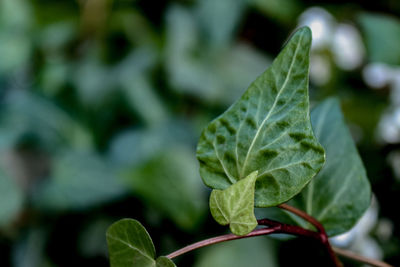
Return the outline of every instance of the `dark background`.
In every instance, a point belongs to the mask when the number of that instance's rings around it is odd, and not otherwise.
[[[196,144],[201,130],[207,123],[226,109],[271,62],[295,28],[302,25],[309,25],[313,31],[313,46],[311,59],[310,95],[313,104],[331,95],[340,97],[344,113],[365,164],[375,197],[372,206],[355,230],[334,240],[335,244],[396,265],[400,263],[399,217],[398,212],[400,182],[400,2],[395,0],[367,2],[361,1],[241,0],[164,1],[134,0],[1,0],[0,5],[0,252],[1,266],[108,266],[105,232],[110,224],[124,217],[139,219],[150,232],[159,255],[167,254],[189,243],[227,232],[226,228],[216,225],[208,211],[208,190],[201,182],[195,157]],[[283,241],[269,237],[259,237],[205,248],[176,259],[178,266],[326,266],[324,255],[318,244],[302,239]],[[360,266],[355,263],[344,261],[345,266]]]

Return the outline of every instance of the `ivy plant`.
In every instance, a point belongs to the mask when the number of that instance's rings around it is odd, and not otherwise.
[[[277,233],[282,233],[306,237],[318,240],[329,258],[333,266],[342,266],[336,254],[355,258],[350,254],[331,247],[328,238],[351,229],[370,205],[371,191],[364,167],[343,117],[338,99],[327,99],[310,110],[308,91],[309,57],[312,37],[309,27],[303,27],[295,32],[270,67],[255,80],[238,100],[222,114],[206,126],[201,135],[197,148],[197,155],[200,165],[200,174],[204,183],[212,189],[209,202],[210,211],[215,220],[222,225],[228,225],[232,233],[197,242],[165,256],[156,257],[155,248],[148,233],[138,221],[131,219],[123,219],[110,226],[106,234],[108,244],[111,266],[175,266],[172,259],[182,254],[201,247],[230,240]],[[285,223],[267,218],[256,219],[254,208],[266,208],[275,206],[291,218],[291,223]],[[357,256],[357,259],[373,264],[370,260]]]

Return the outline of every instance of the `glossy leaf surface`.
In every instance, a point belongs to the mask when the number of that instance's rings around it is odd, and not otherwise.
[[[311,44],[311,31],[307,28],[301,28],[293,36],[282,51],[267,70],[251,84],[243,96],[224,113],[208,125],[201,135],[197,150],[197,156],[200,162],[200,172],[205,184],[214,189],[224,189],[244,178],[254,171],[258,171],[255,195],[255,206],[264,207],[274,206],[286,201],[301,191],[301,190],[321,168],[324,162],[324,150],[313,135],[309,114],[308,85],[309,61],[309,52]]]
[[[324,167],[304,190],[289,203],[305,211],[321,222],[329,235],[334,235],[342,233],[349,230],[363,214],[370,204],[371,192],[365,169],[356,148],[351,135],[345,123],[340,109],[339,102],[335,99],[328,99],[312,110],[311,117],[316,136],[326,151],[326,163]],[[294,219],[304,226],[304,222],[293,216]]]
[[[237,235],[245,235],[251,232],[257,225],[257,221],[254,214],[254,194],[255,184],[257,177],[257,170],[244,179],[243,179],[224,190],[213,190],[210,197],[210,210],[212,215],[217,222],[223,225],[230,225],[231,232]]]

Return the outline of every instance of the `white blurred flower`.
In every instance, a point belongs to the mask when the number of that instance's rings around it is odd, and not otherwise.
[[[390,67],[385,64],[381,63],[370,63],[364,67],[363,72],[362,71],[363,78],[367,85],[373,88],[377,89],[381,88],[385,86],[389,83],[391,75],[391,72]]]
[[[341,68],[345,70],[353,70],[361,65],[365,54],[365,50],[363,45],[361,36],[358,30],[353,26],[349,24],[339,24],[336,28],[333,36],[332,47],[332,51],[334,55],[334,60],[337,65]]]
[[[313,40],[312,44],[312,48],[315,49],[327,46],[330,44],[332,35],[334,28],[335,21],[332,15],[324,9],[319,7],[311,7],[301,14],[299,18],[299,26],[309,26],[312,32],[312,36]]]

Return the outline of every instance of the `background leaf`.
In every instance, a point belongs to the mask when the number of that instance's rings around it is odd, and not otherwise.
[[[381,62],[389,64],[400,64],[400,21],[398,18],[380,14],[368,13],[364,13],[359,16],[359,22],[363,31],[367,47],[370,62]]]
[[[344,121],[340,108],[339,102],[335,99],[327,99],[312,110],[311,117],[316,136],[325,149],[326,153],[326,164],[320,172],[301,193],[292,200],[289,203],[303,210],[321,222],[330,236],[339,234],[347,231],[351,229],[369,206],[371,197],[371,190],[364,166],[358,153],[350,133]],[[294,215],[290,215],[303,226],[308,226]]]
[[[299,15],[301,8],[301,3],[296,0],[271,0],[267,1],[259,0],[248,0],[249,2],[262,12],[268,15],[268,16],[277,20],[280,22],[285,24],[291,21],[292,17]]]
[[[185,147],[191,146],[195,139],[193,136],[193,131],[189,125],[189,124],[181,120],[167,120],[152,127],[144,129],[133,129],[124,131],[114,138],[110,145],[109,158],[116,165],[126,167],[134,167],[139,166],[160,155],[164,151],[173,149],[177,147]]]
[[[111,167],[107,161],[97,155],[89,152],[77,151],[66,151],[54,159],[51,175],[48,179],[44,180],[34,193],[33,202],[35,206],[41,209],[57,211],[58,210],[76,210],[88,208],[95,205],[119,198],[127,192],[123,182],[119,179],[117,179],[116,170]]]
[[[258,170],[255,205],[261,207],[275,206],[290,199],[300,191],[320,169],[324,162],[324,151],[313,134],[309,117],[308,86],[309,51],[311,44],[311,31],[307,28],[302,28],[295,33],[286,46],[273,63],[247,90],[245,94],[224,113],[209,124],[202,134],[197,149],[197,156],[200,163],[200,173],[206,185],[216,189],[224,189],[242,179],[252,172]]]
[[[0,166],[0,227],[4,226],[9,223],[16,218],[22,207],[24,198],[23,193],[13,179],[13,177],[8,176]]]
[[[23,135],[28,134],[36,136],[41,142],[47,145],[48,150],[53,151],[57,148],[61,148],[66,146],[71,148],[88,149],[93,146],[93,140],[87,129],[69,116],[69,114],[53,103],[42,97],[34,94],[32,92],[23,90],[15,90],[6,96],[2,108],[4,109],[0,117],[0,127],[3,128],[1,132],[1,137],[7,140],[8,145],[13,144],[11,140],[15,141]],[[9,135],[13,138],[3,137]]]
[[[159,155],[149,160],[143,164],[134,168],[124,171],[124,176],[127,183],[138,196],[164,213],[168,217],[184,229],[192,231],[205,213],[205,208],[203,194],[205,193],[205,189],[197,172],[197,163],[191,151],[184,147],[170,147],[168,150],[160,151]]]
[[[241,180],[224,190],[219,190],[217,189],[213,190],[210,196],[210,210],[212,215],[217,222],[223,225],[229,225],[232,232],[237,235],[245,235],[251,232],[257,225],[257,221],[254,215],[254,196],[255,184],[258,172],[256,171],[247,176],[247,177]]]
[[[224,45],[231,42],[232,37],[235,30],[237,29],[238,23],[244,11],[244,7],[247,0],[236,0],[232,1],[226,0],[215,1],[211,0],[198,1],[197,11],[202,27],[206,34],[207,39],[209,39],[211,44],[219,46]]]
[[[189,10],[179,6],[174,6],[167,11],[167,31],[166,58],[165,62],[169,80],[175,90],[195,97],[209,104],[222,104],[226,107],[240,96],[249,82],[257,77],[270,63],[265,55],[243,42],[226,47],[223,44],[230,40],[234,30],[233,27],[235,23],[220,24],[218,13],[223,12],[230,20],[235,20],[240,16],[235,10],[242,5],[243,0],[239,0],[229,4],[228,1],[215,2],[206,0],[201,2],[194,13]],[[204,12],[213,10],[213,15],[205,15]],[[225,8],[228,3],[230,12]],[[221,35],[214,40],[216,34]]]

